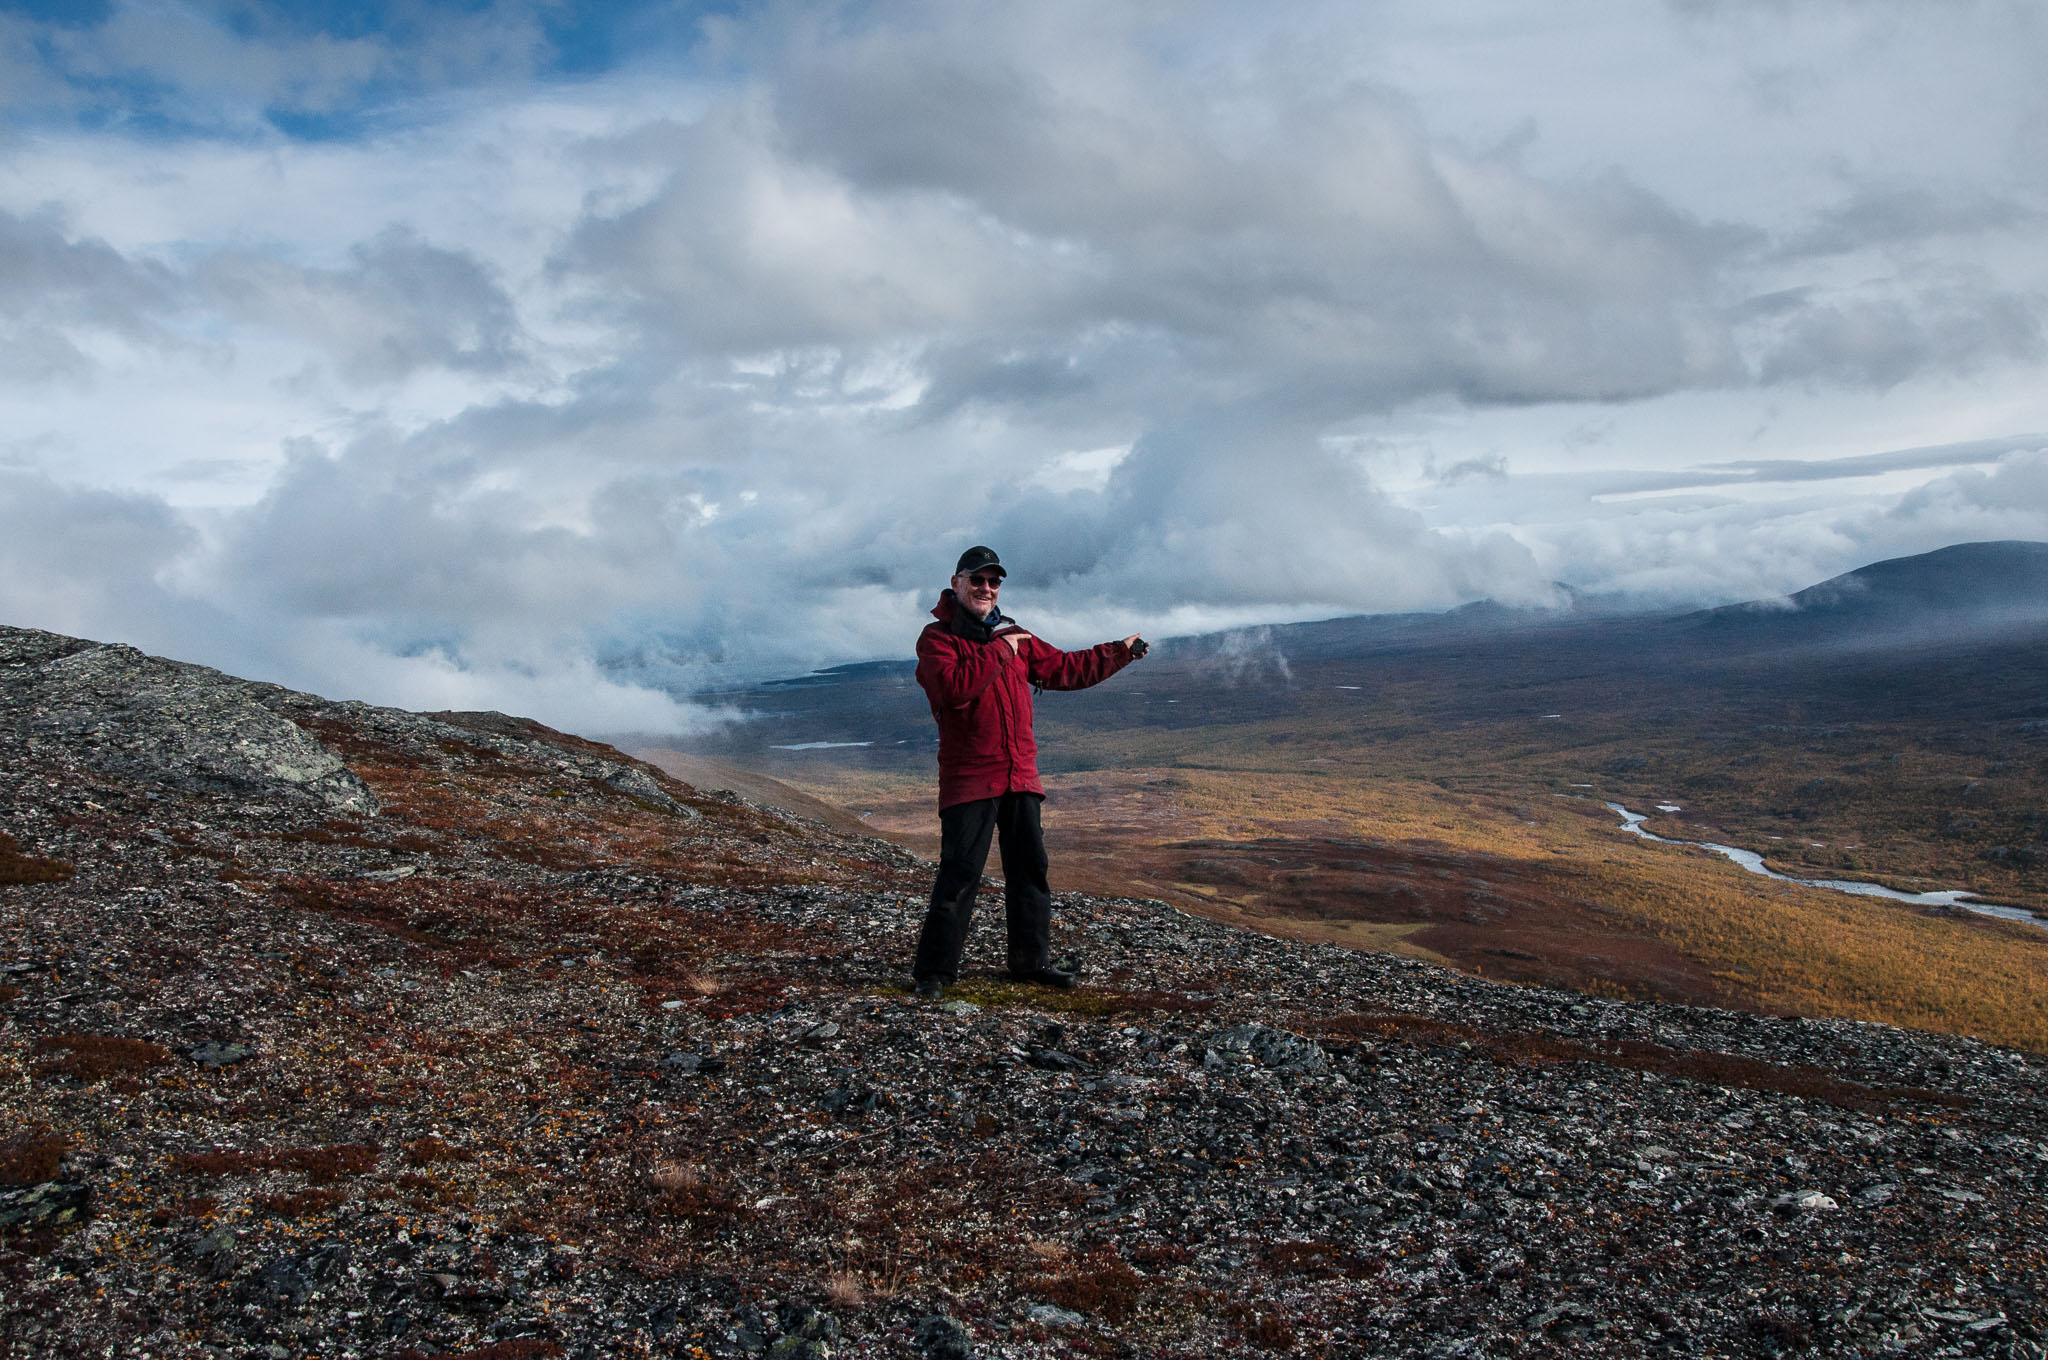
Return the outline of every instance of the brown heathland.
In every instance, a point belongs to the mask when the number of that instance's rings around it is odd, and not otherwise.
[[[1179,768],[1095,770],[1049,778],[1048,838],[1058,887],[1160,897],[1186,909],[1270,932],[1434,959],[1495,979],[1568,987],[1599,994],[1882,1021],[2048,1049],[2048,931],[1971,916],[1934,916],[1914,908],[1764,880],[1704,851],[1648,844],[1625,834],[1598,800],[1541,786],[1457,791],[1433,781],[1330,770]],[[867,825],[929,853],[931,784],[915,776],[818,770],[811,792],[869,812]]]

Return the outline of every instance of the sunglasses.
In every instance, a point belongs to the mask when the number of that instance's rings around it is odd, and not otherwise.
[[[970,584],[975,587],[993,590],[1000,589],[1003,578],[998,576],[979,574],[969,576]]]

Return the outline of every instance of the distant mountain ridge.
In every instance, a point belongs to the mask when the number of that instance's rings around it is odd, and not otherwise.
[[[1866,614],[1942,610],[1966,614],[2009,613],[2031,618],[2048,617],[2048,543],[2007,540],[1956,545],[1916,555],[1885,560],[1844,574],[1798,592],[1789,598],[1803,612],[1822,610]]]
[[[1351,616],[1309,623],[1275,625],[1260,631],[1268,645],[1296,661],[1337,660],[1477,643],[1514,634],[1570,633],[1603,650],[1616,646],[1641,653],[1706,648],[1709,654],[1731,648],[1747,652],[1816,646],[1885,648],[1978,640],[2006,629],[2028,631],[2048,625],[2048,543],[2009,540],[1960,544],[1869,564],[1783,597],[1696,610],[1522,609],[1487,600],[1438,613]],[[1230,648],[1251,629],[1170,640],[1164,654],[1196,657]]]
[[[2048,543],[2009,540],[1955,545],[1926,553],[1876,562],[1796,592],[1782,602],[1756,601],[1705,612],[1699,621],[1718,633],[1734,629],[1756,633],[1755,642],[1885,648],[1973,641],[2004,632],[2029,632],[2048,624]]]
[[[1567,589],[1575,604],[1561,609],[1521,608],[1485,599],[1444,611],[1357,615],[1158,639],[1151,673],[1180,663],[1202,672],[1257,652],[1292,663],[1340,660],[1487,641],[1513,634],[1569,632],[1584,636],[1593,645],[1648,651],[1691,646],[1749,651],[1813,645],[1892,646],[1975,640],[2000,629],[2048,626],[2048,542],[2005,540],[1961,544],[1866,565],[1785,596],[1703,609],[1624,609],[1611,597],[1581,597]],[[802,690],[831,691],[837,703],[867,689],[902,690],[915,664],[906,656],[841,664],[713,696],[723,700]]]
[[[1707,695],[1799,692],[1823,701],[1931,708],[2026,706],[2033,691],[2019,680],[1983,681],[1964,692],[1893,664],[1991,651],[2021,677],[2035,673],[2034,655],[2048,644],[2048,542],[2005,541],[1963,544],[1866,565],[1782,598],[1705,609],[1641,612],[1516,609],[1487,600],[1445,612],[1354,616],[1161,640],[1143,666],[1116,684],[1062,698],[1056,719],[1086,728],[1130,723],[1198,727],[1261,693],[1269,705],[1317,684],[1429,678],[1443,704],[1481,714],[1508,693],[1555,710],[1614,702],[1606,686],[1623,679],[1637,689]],[[872,763],[921,767],[930,760],[931,722],[908,658],[855,663],[715,697],[762,719],[692,738],[689,749],[700,755],[775,762],[805,742],[862,743]]]

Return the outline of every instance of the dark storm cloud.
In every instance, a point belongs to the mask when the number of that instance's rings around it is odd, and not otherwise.
[[[339,373],[352,382],[391,381],[430,366],[481,372],[500,372],[521,362],[521,329],[511,300],[474,256],[429,244],[405,227],[393,227],[351,249],[348,265],[335,269],[311,268],[243,250],[202,257],[187,274],[148,258],[126,255],[99,239],[75,234],[55,208],[24,215],[0,210],[0,378],[23,382],[89,378],[97,366],[82,347],[96,334],[159,347],[192,347],[190,321],[202,331],[217,329],[217,320],[248,321],[295,337],[330,355]]]
[[[1024,34],[1019,42],[966,46],[957,27],[943,23],[868,31],[820,50],[798,45],[774,104],[776,132],[793,156],[832,174],[861,202],[956,201],[1050,249],[1035,269],[1039,313],[1076,330],[1114,324],[1150,329],[1222,369],[1279,393],[1358,409],[1449,390],[1477,402],[1614,399],[1729,378],[1735,356],[1711,303],[1713,271],[1753,241],[1753,233],[1692,220],[1612,172],[1578,184],[1542,184],[1502,160],[1471,156],[1430,138],[1410,106],[1388,91],[1355,82],[1326,86],[1312,69],[1211,82],[1134,63],[1079,63],[1069,72]],[[1258,111],[1239,126],[1216,108]]]
[[[1929,373],[1967,373],[1994,362],[2038,362],[2044,354],[2044,299],[2000,289],[1972,277],[1932,280],[1900,296],[1813,297],[1778,321],[1774,338],[1759,365],[1759,377],[1766,384],[1817,381],[1884,389]]]
[[[1818,213],[1809,225],[1791,234],[1779,249],[1789,256],[1845,254],[1874,247],[1917,243],[1940,237],[2040,229],[2048,220],[2048,212],[2017,197],[1970,192],[1959,193],[1915,185],[1863,188]]]
[[[1078,357],[1056,345],[1034,348],[1005,345],[994,339],[985,342],[936,347],[924,358],[928,383],[918,403],[918,413],[923,419],[938,420],[950,417],[969,405],[1042,409],[1092,393],[1098,383],[1082,367]]]
[[[1446,391],[1479,403],[1625,398],[1737,378],[1736,354],[1716,302],[1716,271],[1753,244],[1754,232],[1695,220],[1611,171],[1574,183],[1543,183],[1502,159],[1471,155],[1429,137],[1412,109],[1382,89],[1264,69],[1217,88],[1128,58],[1069,63],[1075,42],[1130,43],[1112,20],[1059,36],[994,11],[819,36],[805,31],[762,56],[778,64],[762,98],[720,110],[690,128],[612,140],[610,152],[669,170],[661,192],[629,210],[591,214],[561,262],[639,300],[647,323],[706,349],[943,340],[969,347],[1020,329],[1036,336],[1038,372],[1086,380],[1082,351],[1106,327],[1152,341],[1159,361],[1283,401],[1356,412]],[[954,401],[954,384],[942,380],[933,401]]]

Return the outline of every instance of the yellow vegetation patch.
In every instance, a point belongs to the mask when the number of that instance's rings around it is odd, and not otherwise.
[[[1695,961],[1721,988],[1720,1001],[1770,1011],[1869,1020],[1962,1034],[2048,1053],[2048,932],[2027,925],[1925,915],[1912,907],[1767,881],[1705,851],[1646,843],[1624,834],[1595,791],[1576,794],[1546,771],[1513,769],[1511,749],[1484,769],[1467,740],[1440,762],[1463,778],[1421,778],[1410,768],[1372,770],[1365,753],[1304,743],[1266,746],[1263,724],[1224,731],[1111,733],[1100,739],[1101,768],[1048,778],[1054,886],[1165,898],[1193,911],[1263,931],[1444,962],[1444,956],[1414,939],[1428,928],[1413,921],[1320,918],[1290,913],[1286,895],[1195,882],[1142,866],[1147,849],[1185,841],[1230,841],[1251,856],[1260,837],[1312,835],[1494,857],[1566,879],[1574,899],[1618,931],[1638,935]],[[913,776],[821,771],[806,787],[848,806],[883,807],[913,827],[930,782]],[[1607,994],[1638,995],[1626,975],[1580,984]],[[1290,767],[1312,755],[1323,762],[1310,770]],[[1500,971],[1482,959],[1474,969],[1492,977]],[[1176,745],[1187,748],[1179,763],[1165,763]]]

